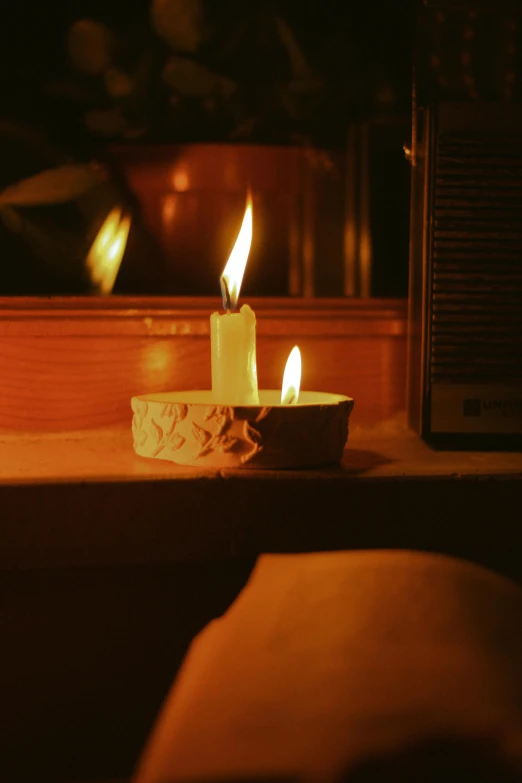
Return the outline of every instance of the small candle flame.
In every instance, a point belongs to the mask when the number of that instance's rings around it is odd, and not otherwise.
[[[86,262],[92,282],[97,287],[99,294],[106,295],[111,294],[124,254],[131,222],[130,216],[122,216],[121,208],[115,207],[108,215],[100,229],[90,249]]]
[[[221,284],[224,309],[228,311],[236,309],[241,285],[245,269],[251,246],[253,227],[253,210],[251,197],[249,196],[240,230],[234,246],[226,265],[225,269],[221,277]]]
[[[289,355],[285,368],[283,377],[281,397],[281,404],[295,404],[298,402],[301,378],[301,369],[302,365],[301,358],[301,354],[298,346],[294,346]]]

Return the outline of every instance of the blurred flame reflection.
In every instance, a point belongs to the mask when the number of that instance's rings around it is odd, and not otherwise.
[[[100,229],[90,249],[86,262],[91,280],[100,294],[107,295],[111,293],[124,255],[131,223],[131,218],[127,215],[122,216],[122,210],[116,206],[109,214]]]

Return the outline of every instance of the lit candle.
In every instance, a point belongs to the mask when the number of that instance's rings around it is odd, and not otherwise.
[[[241,284],[252,241],[252,204],[249,198],[246,208],[240,232],[221,278],[221,285],[225,314],[213,313],[210,318],[211,332],[212,388],[214,402],[221,405],[259,405],[256,358],[256,321],[254,312],[247,304],[243,305],[238,313],[234,312],[237,304]]]
[[[301,375],[301,355],[298,346],[294,346],[288,357],[283,376],[281,396],[281,404],[296,404],[299,398]]]

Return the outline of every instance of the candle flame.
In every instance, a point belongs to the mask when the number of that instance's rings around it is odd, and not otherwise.
[[[298,346],[294,346],[289,355],[285,368],[283,377],[281,397],[281,404],[295,404],[298,402],[301,378],[301,354]]]
[[[91,280],[100,294],[105,295],[111,294],[124,254],[131,222],[130,216],[122,216],[121,208],[115,207],[108,215],[101,227],[90,249],[86,263],[90,274]]]
[[[245,269],[251,246],[253,227],[253,210],[251,196],[248,197],[242,224],[239,233],[221,278],[221,283],[224,307],[227,310],[234,310],[237,305],[241,285]]]

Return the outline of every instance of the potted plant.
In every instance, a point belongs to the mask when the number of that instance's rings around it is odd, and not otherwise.
[[[51,77],[45,74],[43,117],[55,140],[107,164],[118,187],[129,186],[152,237],[161,246],[162,258],[153,276],[158,293],[216,293],[218,278],[241,219],[247,187],[253,192],[255,215],[254,243],[244,284],[246,294],[256,281],[255,294],[312,293],[315,285],[314,258],[322,257],[321,281],[328,281],[325,260],[336,263],[335,294],[343,260],[343,161],[329,150],[344,147],[347,120],[375,104],[394,103],[384,71],[358,42],[358,27],[347,39],[346,30],[325,12],[312,21],[323,22],[323,30],[313,37],[293,28],[290,15],[281,12],[292,4],[265,0],[253,3],[236,0],[149,0],[144,18],[127,8],[119,20],[75,19],[64,35],[65,68],[55,68]],[[306,15],[308,6],[303,5],[298,13]]]
[[[316,172],[331,178],[335,171],[331,159],[315,148],[316,118],[329,98],[325,84],[315,73],[290,26],[271,3],[224,2],[225,8],[198,0],[151,0],[147,23],[119,33],[97,20],[79,19],[72,24],[65,38],[70,67],[69,78],[48,82],[47,93],[54,99],[58,116],[68,115],[65,125],[72,127],[71,116],[81,121],[85,134],[98,141],[98,153],[123,174],[139,201],[147,224],[164,250],[167,290],[190,293],[213,293],[243,208],[247,188],[253,191],[258,228],[245,281],[247,294],[251,280],[258,280],[256,291],[264,293],[298,293],[302,285],[302,261],[306,240],[303,214],[310,209],[302,197]],[[270,264],[263,262],[265,239],[270,241]]]

